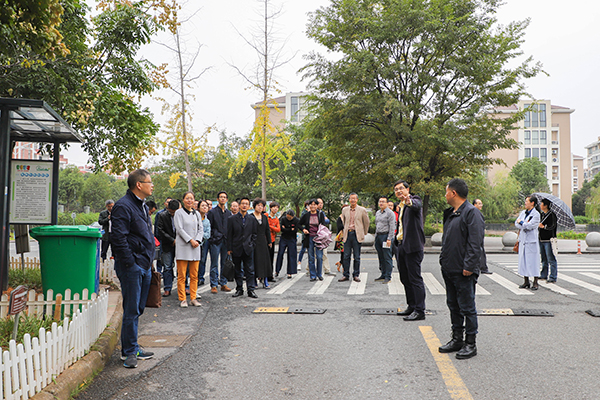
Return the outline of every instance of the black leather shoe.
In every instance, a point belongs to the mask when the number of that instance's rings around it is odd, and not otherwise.
[[[405,310],[397,313],[397,315],[404,316],[406,316],[412,314],[414,310],[411,308],[406,308]]]
[[[258,298],[258,297],[254,291],[248,291],[248,297],[253,298]]]
[[[453,331],[452,339],[446,344],[439,347],[438,349],[440,353],[449,353],[458,351],[462,349],[464,345],[464,331]]]
[[[339,279],[337,280],[340,282],[349,281],[349,277],[345,277],[345,276]]]
[[[456,357],[458,359],[469,359],[477,354],[476,339],[476,334],[470,334],[472,335],[467,334],[465,338],[465,342],[462,348],[457,352]]]
[[[231,296],[234,297],[238,297],[243,295],[245,293],[242,291],[237,291]]]
[[[410,321],[425,320],[425,314],[423,313],[418,313],[417,311],[413,311],[411,314],[403,318],[406,321]]]

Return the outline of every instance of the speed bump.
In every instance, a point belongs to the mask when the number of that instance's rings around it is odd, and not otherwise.
[[[299,307],[257,307],[252,313],[263,313],[286,314],[324,314],[326,311],[326,309],[311,308]]]
[[[483,309],[478,311],[478,315],[485,316],[535,316],[552,317],[555,315],[547,310],[533,309],[515,309],[505,308],[503,309]]]
[[[366,309],[361,309],[360,314],[361,315],[392,315],[397,316],[400,312],[404,311],[403,310],[399,308],[364,308]],[[428,315],[435,315],[436,313],[435,311],[431,310],[425,310],[425,314]]]

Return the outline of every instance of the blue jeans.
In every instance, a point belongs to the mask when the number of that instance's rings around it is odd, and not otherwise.
[[[318,248],[317,247],[314,242],[314,237],[309,237],[309,245],[308,252],[309,260],[308,260],[310,276],[311,279],[315,279],[318,277],[322,277],[323,250]],[[315,254],[316,256],[316,266],[315,263]]]
[[[462,275],[462,272],[442,272],[446,288],[446,297],[447,305],[450,311],[452,328],[453,331],[460,331],[465,330],[465,334],[478,334],[478,324],[476,307],[475,302],[475,291],[478,275],[474,274],[467,277]]]
[[[282,267],[284,254],[286,249],[288,250],[287,257],[287,274],[290,275],[297,273],[296,259],[297,255],[297,248],[295,239],[289,239],[281,237],[280,239],[276,264],[276,272],[278,275]]]
[[[121,336],[122,354],[126,356],[131,355],[136,355],[139,350],[137,341],[138,337],[138,320],[144,311],[148,295],[151,279],[151,268],[145,269],[136,264],[128,268],[119,260],[115,259],[115,270],[120,282],[122,295],[123,317],[121,332]]]
[[[162,262],[162,245],[160,245],[156,248],[156,252],[159,253],[156,255],[157,259],[156,266],[156,270],[162,274],[163,272],[163,268],[164,266]]]
[[[227,279],[222,276],[219,272],[218,262],[220,255],[221,272],[223,267],[223,264],[227,256],[227,248],[226,244],[223,240],[220,244],[209,243],[210,249],[211,262],[210,273],[210,283],[211,287],[215,287],[219,285],[223,286],[227,284]]]
[[[541,279],[548,279],[553,281],[557,281],[557,262],[554,254],[553,253],[551,242],[539,242],[540,250],[542,265],[542,269],[540,275]],[[550,263],[550,275],[548,275],[548,267]]]
[[[302,245],[301,249],[299,253],[298,260],[298,262],[301,262],[304,254],[306,252],[307,248]]]
[[[360,264],[361,244],[357,241],[356,231],[350,231],[347,236],[347,240],[344,242],[343,275],[348,278],[350,274],[350,262],[352,253],[354,254],[353,273],[353,277],[359,277],[360,273]]]
[[[163,276],[164,290],[171,290],[174,277],[174,272],[173,274],[174,265],[175,251],[174,249],[170,252],[161,252],[161,256],[163,267]]]
[[[201,259],[199,265],[198,275],[198,279],[199,283],[204,283],[205,281],[204,277],[206,272],[206,265],[209,249],[210,251],[210,244],[207,242],[202,245],[201,250]]]
[[[392,256],[392,251],[391,246],[387,248],[383,248],[383,244],[387,241],[388,235],[387,233],[383,234],[377,234],[375,240],[375,248],[378,254],[379,263],[379,267],[382,277],[387,280],[391,280],[391,275],[393,267]]]

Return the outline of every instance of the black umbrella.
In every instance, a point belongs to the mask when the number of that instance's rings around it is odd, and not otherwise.
[[[551,194],[545,193],[533,193],[532,196],[538,199],[538,205],[543,198],[547,199],[551,201],[550,210],[554,212],[557,218],[557,223],[563,227],[569,230],[575,230],[576,226],[574,217],[570,208],[559,198]]]

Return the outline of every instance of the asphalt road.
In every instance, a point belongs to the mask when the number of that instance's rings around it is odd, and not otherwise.
[[[517,254],[488,254],[488,262],[494,274],[480,276],[477,300],[478,310],[531,309],[550,311],[554,317],[514,316],[479,316],[480,332],[477,338],[478,355],[470,360],[456,360],[453,356],[441,357],[436,351],[436,337],[443,344],[450,338],[450,324],[437,257],[433,254],[425,255],[422,271],[427,278],[427,307],[432,313],[424,321],[406,322],[396,315],[360,315],[361,308],[405,308],[404,294],[392,294],[398,287],[373,282],[379,273],[375,254],[363,254],[362,272],[367,274],[364,288],[338,282],[339,272],[326,289],[322,283],[312,284],[306,276],[296,279],[286,291],[281,288],[293,280],[280,279],[271,290],[258,289],[259,299],[237,298],[222,292],[215,295],[204,292],[202,298],[203,308],[180,309],[175,295],[164,300],[162,309],[147,309],[140,322],[140,341],[148,342],[147,349],[157,353],[154,359],[140,362],[135,370],[124,369],[117,350],[102,372],[77,399],[281,399],[286,398],[311,399],[597,399],[600,388],[600,319],[587,315],[584,310],[600,308],[600,259],[593,255],[564,255],[559,257],[559,276],[557,284],[546,285],[536,292],[516,288],[523,280],[516,274]],[[327,309],[323,314],[292,314],[252,313],[258,307],[299,307],[305,309]],[[185,341],[180,346],[175,342],[183,337]],[[331,255],[332,264],[339,256]]]

